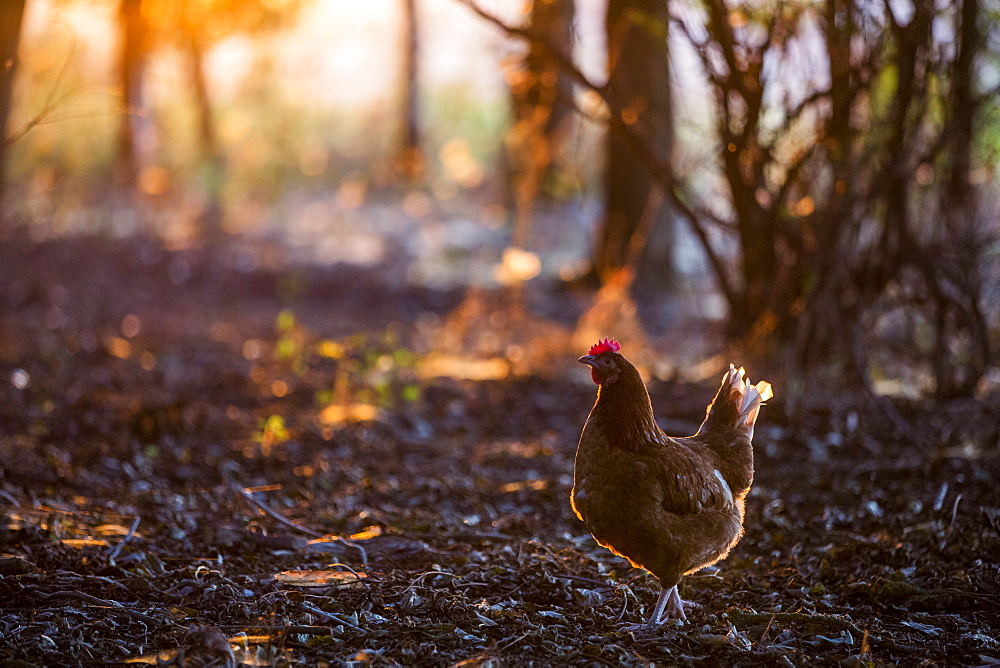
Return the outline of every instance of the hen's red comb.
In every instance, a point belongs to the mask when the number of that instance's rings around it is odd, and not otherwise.
[[[612,338],[607,338],[600,340],[590,348],[589,354],[594,355],[606,352],[618,352],[621,347],[619,343]]]

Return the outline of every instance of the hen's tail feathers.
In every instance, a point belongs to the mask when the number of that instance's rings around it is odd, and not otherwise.
[[[722,380],[722,384],[715,398],[708,409],[707,416],[700,431],[718,428],[728,429],[742,428],[747,431],[748,438],[752,439],[756,420],[760,407],[773,396],[771,385],[765,381],[760,381],[755,385],[750,385],[745,378],[745,371],[742,367],[738,369],[731,365]]]

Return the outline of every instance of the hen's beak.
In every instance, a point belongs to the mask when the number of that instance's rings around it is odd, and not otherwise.
[[[578,361],[591,367],[595,367],[596,363],[596,357],[593,355],[586,355],[579,358]]]

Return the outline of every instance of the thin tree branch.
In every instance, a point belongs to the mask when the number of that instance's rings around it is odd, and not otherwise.
[[[779,188],[772,203],[772,213],[776,214],[781,204],[786,198],[789,191],[796,181],[799,172],[807,160],[814,155],[819,143],[813,143],[796,158],[786,169],[786,176],[785,180]]]
[[[69,49],[53,84],[48,92],[44,103],[38,113],[19,130],[8,137],[0,137],[0,143],[5,149],[23,137],[34,128],[44,123],[49,115],[75,94],[71,93],[57,100],[57,93],[62,82],[68,72],[70,65],[74,59],[77,47],[77,37],[75,32],[70,28],[70,35],[71,39]]]
[[[823,90],[821,91],[816,91],[804,98],[796,107],[786,114],[781,126],[775,130],[772,140],[761,147],[769,155],[773,153],[779,140],[784,137],[794,124],[810,106],[830,97],[831,90]],[[821,141],[822,137],[816,138]]]
[[[707,3],[709,18],[709,22],[715,27],[711,31],[716,37],[716,42],[721,50],[729,72],[727,78],[730,88],[735,90],[740,96],[746,99],[746,88],[740,75],[743,71],[739,66],[735,50],[735,38],[732,27],[729,22],[728,8],[722,0],[711,0]]]
[[[723,88],[727,86],[728,76],[724,76],[714,71],[709,53],[709,48],[712,43],[707,40],[697,40],[694,36],[685,20],[677,17],[672,17],[672,23],[683,33],[698,55],[705,70],[706,75],[712,84],[717,88]]]
[[[543,48],[571,78],[582,86],[598,94],[609,109],[609,128],[620,135],[662,188],[673,206],[694,232],[705,252],[723,294],[731,307],[735,307],[737,297],[722,260],[713,249],[706,230],[695,213],[680,197],[670,167],[653,154],[632,127],[622,121],[621,108],[615,103],[606,86],[594,83],[577,67],[570,57],[551,45],[545,37],[530,29],[509,24],[481,8],[474,0],[455,0],[488,22],[498,27],[510,35],[527,40]]]
[[[704,207],[698,207],[694,210],[699,217],[707,219],[721,228],[731,232],[737,231],[738,227],[736,223],[732,221],[724,219]]]

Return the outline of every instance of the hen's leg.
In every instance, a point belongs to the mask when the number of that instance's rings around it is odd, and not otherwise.
[[[676,585],[669,588],[662,587],[653,611],[645,624],[629,624],[624,629],[628,631],[635,631],[639,630],[650,631],[664,624],[668,619],[675,618],[683,622],[687,621],[683,606],[683,602],[680,598]]]
[[[623,629],[627,631],[649,631],[655,629],[664,622],[660,619],[667,604],[671,590],[668,588],[662,588],[653,610],[647,621],[642,624],[627,624]]]
[[[663,587],[661,590],[653,610],[645,626],[646,629],[652,629],[662,624],[666,619],[661,619],[665,608],[671,599],[671,592],[675,592],[676,586],[670,589]]]
[[[669,591],[668,598],[663,616],[657,623],[661,624],[669,618],[676,618],[682,621],[687,621],[686,615],[684,611],[684,603],[680,597],[676,584]]]

